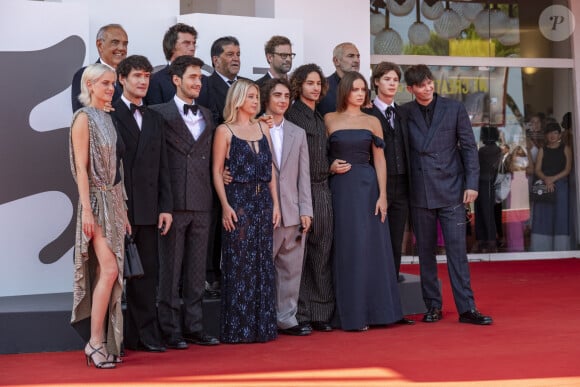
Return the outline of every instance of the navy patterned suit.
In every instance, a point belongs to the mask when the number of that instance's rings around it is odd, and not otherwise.
[[[441,294],[437,278],[437,265],[435,252],[437,235],[436,225],[439,218],[443,233],[447,255],[449,274],[456,306],[460,314],[475,308],[466,250],[466,223],[463,199],[464,191],[468,189],[478,191],[479,166],[477,148],[470,120],[464,107],[460,102],[435,95],[436,100],[431,124],[428,128],[418,103],[414,101],[404,105],[400,108],[407,118],[409,150],[411,212],[420,263],[422,293],[427,308],[441,308],[442,304]]]
[[[198,114],[202,114],[207,125],[196,141],[189,130],[177,108],[176,102],[172,99],[167,103],[150,107],[163,115],[165,122],[165,129],[173,202],[173,224],[167,235],[161,238],[160,247],[160,268],[158,312],[160,326],[165,339],[169,342],[179,340],[182,336],[202,332],[202,299],[205,282],[205,273],[212,213],[215,205],[211,180],[211,149],[215,127],[209,110],[200,105]],[[181,304],[179,294],[179,284],[182,278],[182,294],[184,310],[183,323],[183,333],[181,327]]]

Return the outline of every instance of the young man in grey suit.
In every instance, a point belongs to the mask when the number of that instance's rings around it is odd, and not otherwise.
[[[161,240],[161,252],[158,311],[160,326],[168,347],[175,349],[184,349],[188,347],[186,341],[201,345],[217,345],[219,340],[203,332],[202,317],[202,298],[204,290],[206,262],[212,213],[214,206],[210,168],[211,149],[215,127],[209,110],[194,103],[201,90],[201,69],[204,61],[188,55],[176,58],[172,63],[170,69],[176,89],[176,96],[172,100],[164,104],[151,106],[164,117],[166,138],[173,198],[174,202],[173,226]],[[183,332],[179,289],[180,278],[182,279],[183,317]]]
[[[412,222],[417,241],[423,297],[428,310],[423,318],[423,322],[438,322],[442,317],[442,299],[437,274],[437,263],[435,254],[437,234],[437,219],[441,223],[445,243],[450,281],[460,322],[481,325],[492,324],[492,318],[481,314],[476,308],[470,281],[470,274],[466,250],[466,232],[465,205],[471,203],[477,198],[479,173],[478,151],[469,117],[465,108],[460,102],[439,96],[434,93],[434,76],[426,65],[417,65],[407,68],[404,76],[408,90],[416,99],[402,106],[402,110],[407,120],[411,184],[410,197]]]
[[[277,322],[280,333],[301,336],[310,334],[311,330],[299,324],[296,318],[306,237],[311,225],[313,213],[310,180],[309,154],[305,130],[283,118],[290,103],[290,84],[284,79],[273,79],[265,82],[261,89],[262,110],[273,117],[274,125],[270,130],[273,150],[272,152],[278,185],[280,206],[282,218],[281,227],[274,229],[273,244],[274,262],[276,271],[277,311]]]
[[[127,349],[164,352],[165,348],[158,325],[156,303],[158,279],[158,234],[165,235],[170,229],[172,222],[172,197],[164,131],[164,121],[160,114],[144,106],[142,102],[148,87],[152,66],[145,56],[132,55],[120,62],[117,68],[119,82],[123,87],[123,95],[113,103],[114,110],[111,114],[118,133],[125,145],[125,152],[123,156],[124,179],[127,196],[128,217],[131,225],[135,242],[139,251],[145,274],[140,278],[128,279],[126,283],[126,294],[127,302],[124,343]]]

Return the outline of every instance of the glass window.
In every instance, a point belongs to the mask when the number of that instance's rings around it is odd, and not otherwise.
[[[575,130],[573,122],[577,122],[573,114],[573,78],[572,69],[551,69],[543,68],[430,66],[434,76],[437,94],[463,102],[471,119],[475,138],[479,140],[480,156],[486,153],[484,146],[500,147],[497,151],[487,153],[499,155],[496,164],[480,159],[481,176],[486,175],[485,170],[503,165],[505,174],[509,174],[509,187],[504,196],[496,198],[496,187],[480,179],[480,202],[484,200],[487,205],[480,203],[469,208],[470,225],[467,237],[468,251],[479,253],[572,250],[576,247],[575,233],[577,200],[574,178],[570,171],[570,166],[574,165],[573,137]],[[554,199],[547,200],[535,194],[534,184],[545,186],[543,191],[555,189]],[[396,101],[401,104],[411,100],[411,96],[406,90],[403,79]],[[478,228],[493,225],[495,236],[482,241]],[[415,255],[414,239],[409,237],[404,246],[404,254]],[[444,247],[443,236],[439,232],[438,243],[442,254]],[[489,126],[497,128],[497,138],[490,136]]]
[[[371,4],[370,13],[371,45],[372,55],[423,55],[479,57],[560,58],[572,58],[570,37],[574,26],[574,20],[567,1],[561,1],[559,5],[554,5],[552,0],[539,0],[520,2],[511,0],[497,1],[469,1],[403,0],[373,0]]]

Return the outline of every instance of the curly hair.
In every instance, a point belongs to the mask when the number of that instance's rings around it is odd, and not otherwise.
[[[302,86],[306,79],[310,73],[315,72],[319,74],[321,81],[321,92],[319,100],[323,98],[326,94],[328,89],[328,83],[321,69],[318,65],[312,63],[310,64],[305,64],[298,67],[293,73],[290,80],[291,88],[292,100],[299,100],[302,90]]]

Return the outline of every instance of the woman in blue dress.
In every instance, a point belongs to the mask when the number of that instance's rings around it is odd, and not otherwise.
[[[383,148],[382,128],[378,119],[362,112],[360,107],[368,104],[368,88],[365,78],[357,72],[349,72],[341,80],[337,94],[337,112],[325,114],[325,123],[327,130],[330,156],[332,160],[330,186],[332,194],[334,217],[333,267],[336,301],[335,324],[345,331],[364,331],[371,325],[384,325],[401,321],[403,317],[393,258],[387,215],[386,164]]]
[[[216,129],[213,147],[213,177],[214,185],[222,207],[222,222],[224,230],[222,237],[222,278],[220,340],[226,343],[265,342],[277,338],[273,252],[273,229],[279,225],[280,213],[272,163],[271,142],[268,127],[264,130],[259,122],[254,119],[260,108],[259,90],[256,84],[247,80],[237,80],[228,91],[224,113],[225,122]],[[223,180],[223,173],[227,166],[233,180],[225,187]]]

